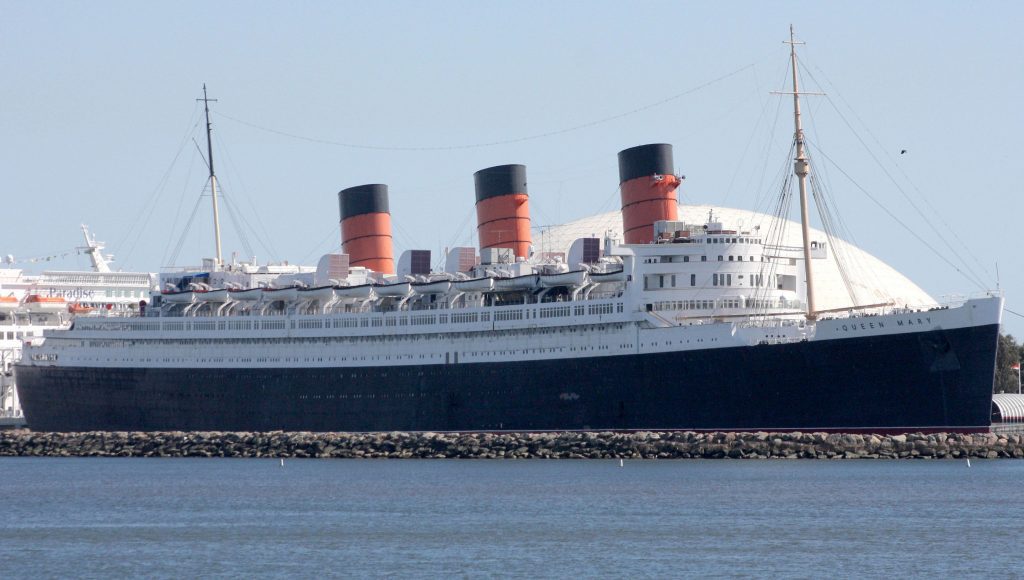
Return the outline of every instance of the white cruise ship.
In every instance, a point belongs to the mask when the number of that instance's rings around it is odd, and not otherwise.
[[[93,267],[93,271],[45,271],[40,274],[31,274],[16,268],[0,268],[0,427],[24,427],[25,421],[13,375],[13,366],[21,357],[23,341],[43,336],[44,329],[65,328],[75,316],[102,317],[125,316],[139,313],[139,304],[149,299],[149,294],[156,286],[156,274],[110,271],[110,256],[103,254],[104,245],[93,238],[84,224],[82,229],[86,244],[78,249],[89,256]]]

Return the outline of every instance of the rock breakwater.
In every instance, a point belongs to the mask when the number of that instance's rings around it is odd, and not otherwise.
[[[524,459],[528,458],[653,459],[713,458],[796,459],[859,459],[1024,458],[1024,434],[939,434],[873,435],[813,433],[650,432],[434,433],[186,432],[110,432],[48,433],[25,431],[0,432],[0,456],[169,457],[310,458],[433,458]]]

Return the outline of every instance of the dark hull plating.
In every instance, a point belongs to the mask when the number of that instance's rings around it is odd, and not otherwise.
[[[42,431],[128,430],[333,431],[672,430],[978,431],[989,428],[998,325],[953,330],[671,353],[515,362],[392,367],[269,369],[76,368],[17,366],[18,393],[31,429]]]

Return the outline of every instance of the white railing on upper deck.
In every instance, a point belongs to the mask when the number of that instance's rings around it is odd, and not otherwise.
[[[475,330],[533,325],[570,324],[577,320],[582,324],[598,322],[611,315],[625,315],[625,304],[619,301],[553,302],[549,303],[454,309],[325,314],[319,315],[247,315],[188,317],[83,317],[76,320],[73,329],[79,332],[163,332],[286,331],[359,330],[384,331],[402,329],[407,332],[435,332],[458,331],[460,327],[471,327]]]

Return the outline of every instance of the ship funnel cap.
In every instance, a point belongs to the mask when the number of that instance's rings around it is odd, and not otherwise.
[[[347,188],[339,192],[340,217],[342,221],[352,217],[372,213],[389,213],[388,196],[388,188],[386,184],[368,184]]]
[[[648,177],[655,174],[664,175],[671,175],[674,171],[672,144],[647,144],[626,149],[618,153],[618,159],[620,178],[620,184],[639,177]]]
[[[492,167],[480,170],[474,173],[475,190],[477,203],[493,197],[512,194],[527,194],[526,169],[524,165],[515,164]]]

